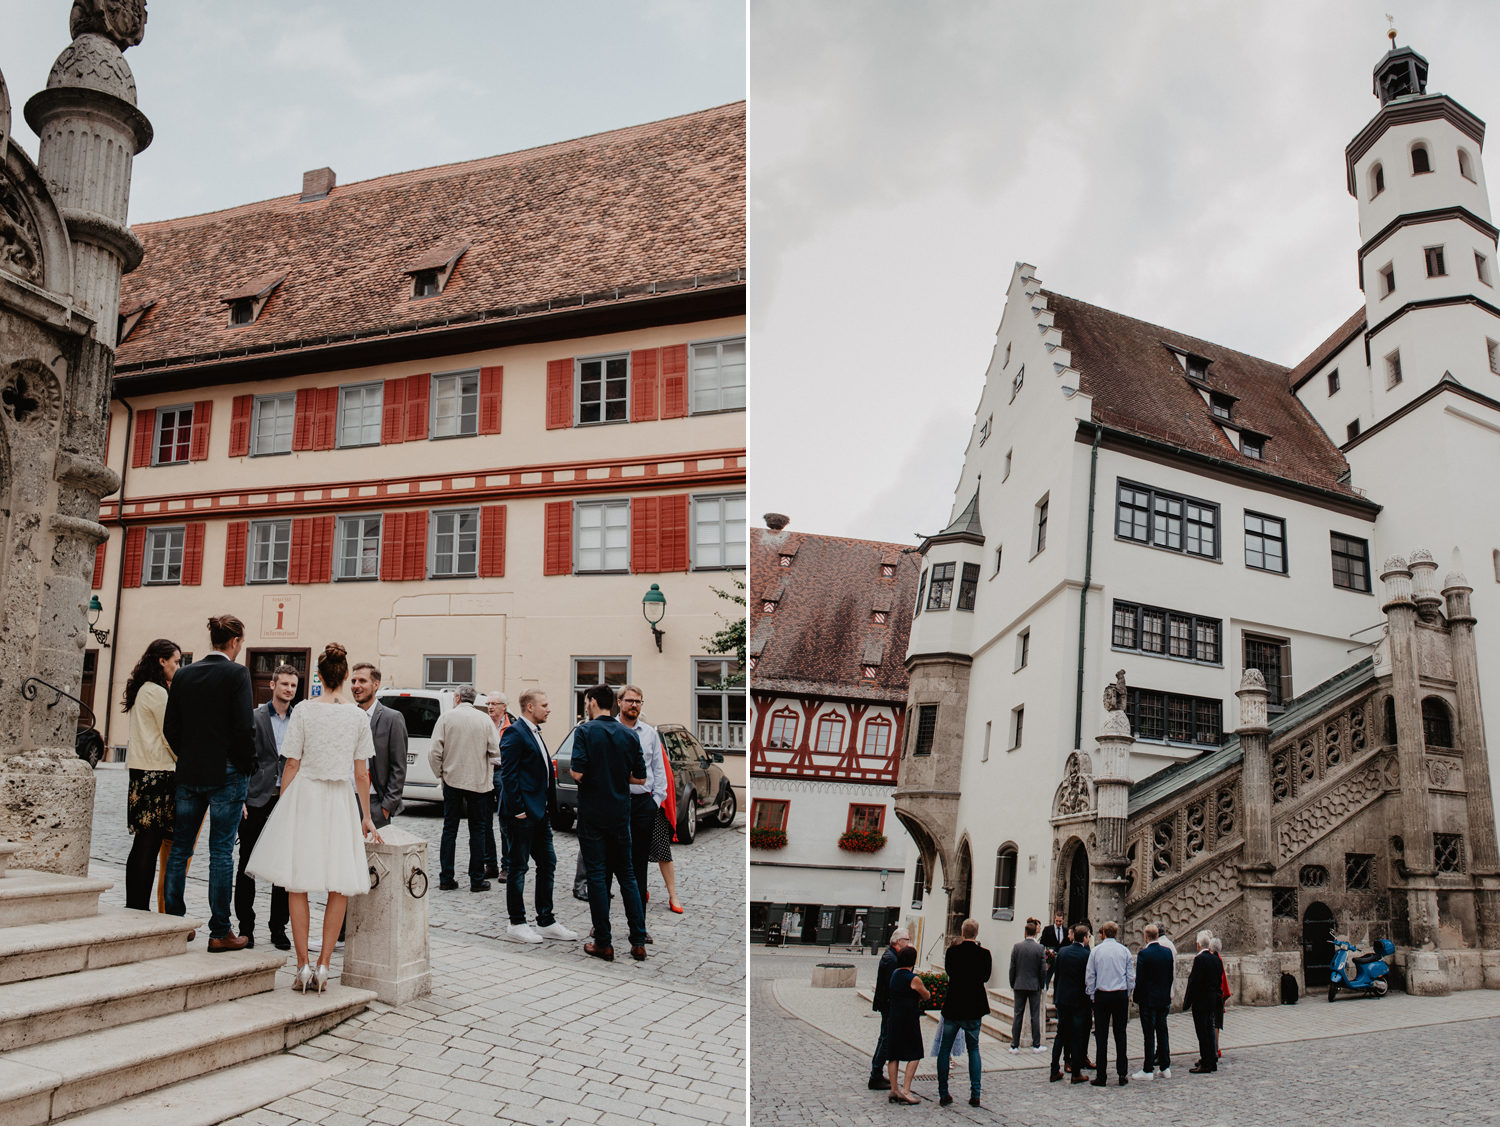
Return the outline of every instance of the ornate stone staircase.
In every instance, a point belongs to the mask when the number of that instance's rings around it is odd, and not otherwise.
[[[282,952],[245,951],[217,954],[187,950],[187,933],[203,924],[190,918],[98,907],[98,896],[111,882],[5,867],[17,847],[0,842],[0,1122],[40,1124],[292,1047],[364,1009],[375,993],[332,984],[320,996],[273,989],[277,970],[287,962]]]

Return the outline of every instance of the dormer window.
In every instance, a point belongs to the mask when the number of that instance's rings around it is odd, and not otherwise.
[[[792,566],[793,560],[793,556],[786,554],[782,554],[779,558],[779,566],[784,567],[788,567]]]
[[[122,343],[126,340],[145,314],[155,303],[154,301],[139,302],[128,308],[121,308],[118,319],[116,343]]]
[[[1424,144],[1418,143],[1412,147],[1411,152],[1412,170],[1414,175],[1433,172],[1428,151]]]
[[[252,324],[256,321],[269,298],[288,275],[284,270],[257,277],[221,296],[219,300],[229,306],[229,327],[240,327]]]
[[[230,324],[235,326],[242,325],[247,325],[253,322],[255,318],[254,300],[246,298],[237,300],[230,304]]]
[[[1369,174],[1371,186],[1370,199],[1375,198],[1383,192],[1385,188],[1383,168],[1382,164],[1376,163],[1372,167]]]
[[[423,255],[404,272],[412,277],[412,299],[417,300],[441,296],[457,263],[469,246],[468,242],[443,244]]]
[[[1212,393],[1210,397],[1210,405],[1213,416],[1217,419],[1228,421],[1232,418],[1234,398],[1220,393]]]
[[[1256,460],[1263,460],[1264,455],[1265,437],[1251,432],[1242,432],[1240,445],[1241,453],[1248,458]]]
[[[1202,381],[1206,378],[1209,361],[1204,358],[1192,355],[1186,355],[1185,360],[1187,374],[1190,379]]]
[[[418,272],[413,278],[413,297],[418,299],[437,295],[440,291],[438,280],[438,274],[436,270]]]

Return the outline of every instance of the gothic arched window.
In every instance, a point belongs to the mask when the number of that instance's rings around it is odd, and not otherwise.
[[[1431,173],[1432,169],[1428,152],[1424,144],[1418,143],[1412,147],[1411,153],[1412,167],[1413,174]]]
[[[1015,900],[1017,857],[1017,850],[1015,844],[1007,844],[998,848],[996,857],[993,910],[1014,909]]]
[[[1424,742],[1429,747],[1453,747],[1452,727],[1448,709],[1443,701],[1435,697],[1428,697],[1422,701],[1422,714]]]
[[[1383,192],[1385,187],[1383,169],[1381,163],[1377,163],[1372,166],[1369,174],[1371,187],[1370,198],[1375,198]]]
[[[1457,151],[1459,171],[1461,175],[1472,182],[1476,180],[1473,172],[1471,158],[1467,150],[1461,148]]]

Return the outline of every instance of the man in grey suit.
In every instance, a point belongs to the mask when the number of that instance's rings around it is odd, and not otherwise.
[[[1036,938],[1040,927],[1039,920],[1032,918],[1026,922],[1024,939],[1013,946],[1009,971],[1009,981],[1014,997],[1014,1012],[1010,1050],[1012,1054],[1020,1053],[1019,1045],[1026,1009],[1030,1010],[1034,1053],[1044,1051],[1041,1008],[1046,970],[1045,950]]]
[[[381,671],[371,663],[361,662],[352,666],[349,689],[357,705],[365,710],[369,718],[375,753],[369,764],[369,773],[371,789],[370,814],[376,828],[384,827],[405,806],[402,796],[406,771],[408,735],[402,714],[381,704],[376,697],[381,681]]]
[[[238,833],[239,855],[234,897],[240,935],[247,940],[247,947],[254,946],[255,904],[256,888],[254,878],[246,874],[246,865],[278,799],[283,761],[281,751],[299,681],[298,671],[292,666],[284,663],[277,666],[273,674],[271,700],[254,709],[252,716],[255,753],[254,772],[250,779]],[[289,904],[286,889],[272,885],[269,926],[273,946],[280,950],[290,950],[291,944],[286,932],[289,921]]]

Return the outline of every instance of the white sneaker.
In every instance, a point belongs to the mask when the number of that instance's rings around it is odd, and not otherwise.
[[[1019,1047],[1011,1046],[1008,1051],[1012,1054],[1019,1054],[1020,1050]]]
[[[1132,1073],[1131,1079],[1149,1081],[1154,1078],[1153,1073],[1143,1070]]]
[[[506,935],[508,939],[518,942],[535,944],[544,942],[542,935],[526,923],[508,925]]]
[[[1164,1079],[1171,1079],[1172,1075],[1170,1067],[1157,1070],[1158,1077]]]
[[[555,920],[553,923],[535,930],[533,932],[542,938],[565,941],[575,941],[579,938],[578,934]]]
[[[1036,1053],[1048,1052],[1048,1047],[1044,1044],[1033,1047],[1032,1051]]]

